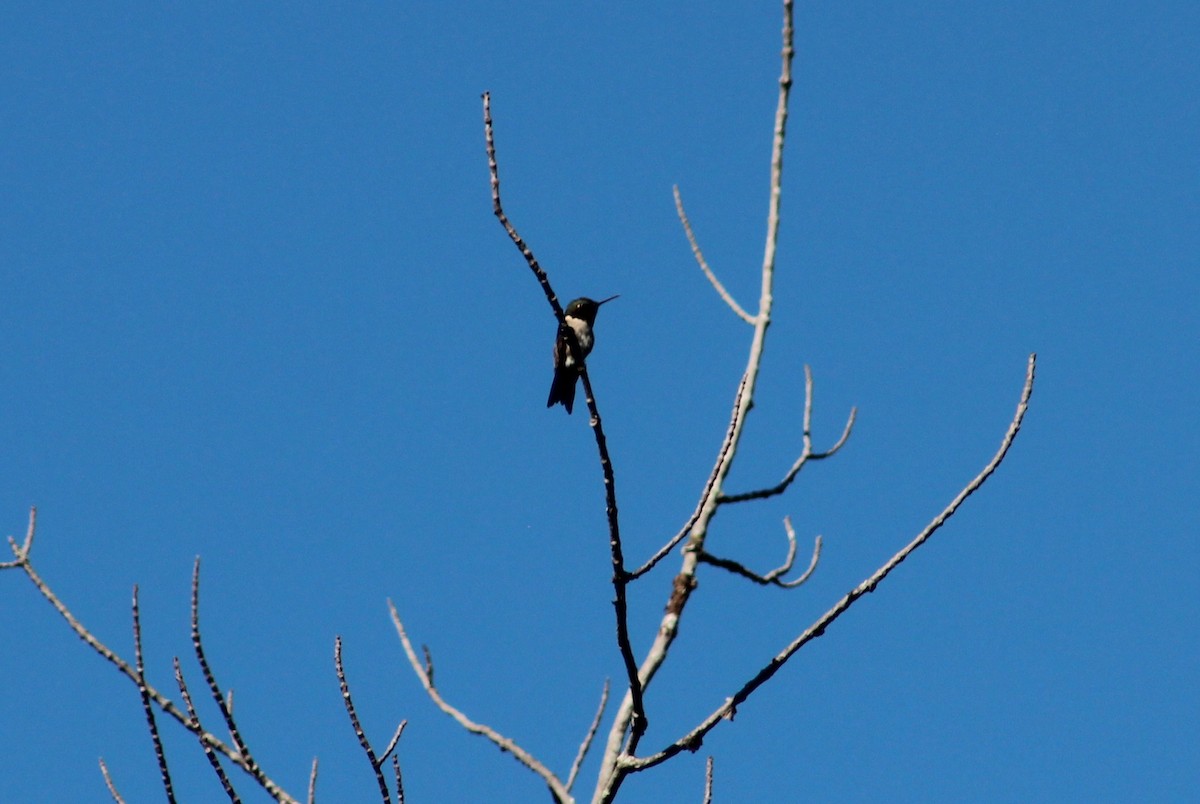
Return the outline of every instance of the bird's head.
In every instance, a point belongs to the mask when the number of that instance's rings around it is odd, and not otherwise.
[[[604,304],[614,299],[618,298],[618,294],[599,301],[596,301],[589,298],[583,297],[578,298],[570,302],[565,311],[565,315],[584,320],[590,325],[594,324],[599,307]]]

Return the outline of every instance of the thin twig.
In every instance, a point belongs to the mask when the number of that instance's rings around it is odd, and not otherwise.
[[[560,326],[565,324],[564,312],[549,282],[546,272],[541,268],[532,251],[509,220],[503,209],[501,201],[499,173],[494,141],[494,136],[490,105],[490,93],[485,91],[482,95],[484,117],[485,137],[494,214],[525,259],[541,286]]]
[[[111,796],[116,804],[125,804],[124,800],[117,790],[106,765],[103,758],[99,758],[99,764],[105,784]]]
[[[386,762],[388,758],[397,747],[399,740],[407,725],[408,721],[404,719],[399,724],[385,750],[378,760],[381,765]]]
[[[394,603],[389,599],[388,604],[391,617],[411,666],[431,699],[439,709],[451,717],[470,733],[484,736],[502,751],[513,755],[515,759],[542,778],[556,800],[562,804],[573,801],[569,791],[553,772],[512,740],[486,725],[473,721],[462,712],[447,702],[432,682],[432,678],[419,658],[405,630]],[[427,659],[428,665],[433,663]]]
[[[709,755],[706,760],[705,782],[703,804],[711,804],[712,800],[713,786],[713,771],[714,761],[713,756]]]
[[[138,595],[138,585],[133,586],[132,603],[132,619],[135,655],[135,669],[138,679],[138,690],[152,740],[162,783],[168,802],[172,804],[176,802],[172,781],[146,683],[140,625],[140,611]]]
[[[996,453],[979,474],[964,487],[945,508],[908,544],[837,603],[769,662],[734,694],[690,732],[655,754],[644,757],[621,757],[621,767],[630,772],[642,770],[659,764],[684,750],[694,751],[700,747],[706,734],[723,719],[731,718],[739,705],[772,676],[804,645],[825,633],[826,628],[859,599],[874,590],[903,561],[930,538],[991,475],[1004,459],[1020,429],[1033,390],[1036,366],[1036,354],[1030,354],[1026,378],[1015,414]]]
[[[600,725],[607,702],[610,690],[610,682],[606,677],[602,690],[600,702],[591,725],[580,746],[571,768],[565,785],[568,791],[572,789],[582,765]]]
[[[394,775],[397,791],[397,804],[405,804],[405,798],[400,764],[398,756],[393,755],[392,760]]]
[[[811,426],[813,402],[813,380],[811,368],[805,365],[805,401],[803,417],[803,442],[801,454],[779,484],[769,488],[730,495],[722,495],[719,502],[723,504],[768,498],[783,493],[791,484],[807,462],[823,460],[834,455],[842,448],[849,438],[856,419],[857,407],[852,407],[842,434],[834,446],[823,452],[814,452],[812,447]]]
[[[340,689],[346,710],[356,737],[360,745],[364,751],[375,775],[382,801],[386,804],[391,804],[391,798],[385,777],[381,769],[385,760],[377,759],[374,751],[360,723],[353,703],[349,686],[344,670],[342,658],[342,641],[340,635],[335,638],[335,667]],[[399,730],[395,738],[399,738]]]
[[[315,790],[318,774],[318,758],[314,757],[312,764],[310,773],[307,797],[307,804],[315,804]]]
[[[682,225],[696,260],[702,270],[720,296],[740,318],[753,326],[756,322],[755,317],[746,312],[721,283],[707,263],[699,246],[684,207],[678,186],[674,185],[673,192],[677,213]]]
[[[199,736],[204,734],[199,717],[183,675],[180,660],[176,656],[173,663],[176,680],[189,715],[188,729]],[[221,764],[217,755],[206,741],[201,736],[200,743],[205,755],[232,804],[240,804],[240,800]]]

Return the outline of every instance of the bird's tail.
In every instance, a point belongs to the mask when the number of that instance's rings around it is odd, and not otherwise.
[[[548,408],[560,403],[564,406],[568,414],[572,413],[576,390],[576,384],[578,376],[575,372],[569,369],[560,368],[555,371],[547,402]]]

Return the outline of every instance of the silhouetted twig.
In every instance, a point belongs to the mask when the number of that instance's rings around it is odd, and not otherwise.
[[[221,764],[217,755],[203,737],[204,731],[184,677],[179,659],[175,656],[173,664],[176,680],[189,715],[188,729],[200,737],[200,744],[207,760],[217,776],[225,792],[232,804],[240,804],[240,800]]]
[[[338,635],[335,639],[335,666],[343,701],[356,737],[366,756],[375,775],[382,801],[386,804],[391,802],[390,792],[382,768],[387,756],[395,746],[406,723],[402,721],[384,755],[378,759],[359,721],[352,699],[342,660],[342,639]]]
[[[132,598],[132,616],[135,656],[135,666],[138,690],[152,740],[163,786],[168,802],[175,804],[176,800],[170,773],[162,744],[145,678],[140,622],[140,610],[138,596],[138,586],[134,584]]]
[[[191,637],[195,655],[211,694],[221,713],[244,767],[253,775],[258,776],[261,772],[241,735],[233,715],[232,706],[232,696],[227,700],[223,694],[205,655],[199,622],[199,582],[200,560],[198,556],[194,562],[191,599]]]

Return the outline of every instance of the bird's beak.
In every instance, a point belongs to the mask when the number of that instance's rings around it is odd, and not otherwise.
[[[604,304],[619,297],[620,294],[618,294],[607,298],[601,301],[597,302],[597,307]]]

